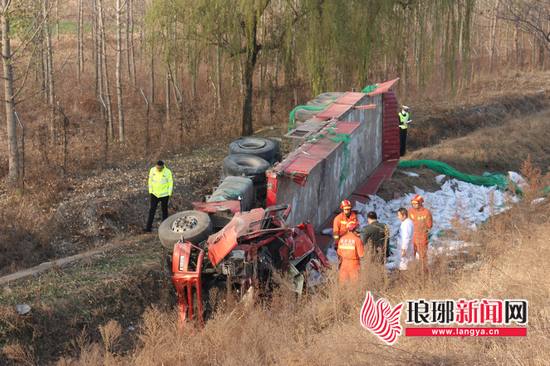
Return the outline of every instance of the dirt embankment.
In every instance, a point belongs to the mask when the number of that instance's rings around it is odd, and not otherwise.
[[[460,137],[482,128],[500,125],[510,117],[519,116],[526,116],[540,111],[548,107],[549,103],[547,94],[543,91],[528,95],[503,96],[481,105],[467,106],[449,109],[437,110],[419,110],[417,114],[413,110],[413,123],[409,131],[408,147],[410,151],[425,147],[436,145],[446,139]]]
[[[70,354],[77,355],[81,347],[91,341],[100,341],[102,337],[98,327],[114,319],[121,327],[121,342],[113,349],[117,352],[123,352],[134,346],[137,339],[136,330],[140,321],[141,314],[152,305],[168,311],[176,303],[168,288],[168,278],[160,271],[159,258],[161,257],[156,237],[148,236],[134,237],[134,242],[122,243],[121,247],[94,258],[75,263],[63,269],[54,269],[40,276],[38,281],[33,278],[22,280],[15,284],[0,288],[0,348],[9,345],[0,356],[0,365],[13,364],[7,359],[15,357],[15,364],[28,362],[12,352],[18,353],[11,346],[19,344],[32,353],[32,364],[51,364],[62,355]],[[30,304],[31,312],[24,316],[19,316],[15,310],[15,304]]]

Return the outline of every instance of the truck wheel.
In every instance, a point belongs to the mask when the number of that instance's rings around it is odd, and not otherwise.
[[[281,154],[280,153],[278,146],[273,140],[265,138],[255,137],[242,137],[230,143],[229,148],[230,154],[248,154],[257,156],[262,158],[270,162],[274,162],[277,155]]]
[[[269,162],[258,156],[247,154],[233,154],[227,156],[224,160],[223,164],[224,170],[224,174],[227,176],[246,176],[251,178],[255,182],[262,182],[266,180],[265,172],[269,169],[270,165]]]
[[[191,242],[196,244],[208,238],[208,237],[212,232],[212,225],[209,215],[203,212],[192,210],[184,211],[172,215],[162,222],[158,230],[159,238],[163,246],[171,251],[175,243],[181,239]]]

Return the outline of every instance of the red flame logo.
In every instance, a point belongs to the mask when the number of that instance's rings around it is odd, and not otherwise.
[[[361,325],[372,333],[377,336],[388,345],[393,345],[397,340],[398,336],[402,334],[402,328],[399,321],[403,304],[401,303],[397,305],[392,309],[387,299],[381,298],[375,303],[370,290],[367,294],[361,309],[360,318]]]

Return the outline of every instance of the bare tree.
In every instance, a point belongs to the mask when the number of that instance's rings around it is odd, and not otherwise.
[[[50,11],[49,0],[43,0],[42,4],[42,8],[44,21],[43,31],[45,44],[45,53],[47,81],[48,99],[48,104],[53,108],[55,101],[54,81],[53,74],[53,55],[51,39],[50,24]],[[53,129],[51,132],[54,133]]]
[[[215,59],[216,65],[216,105],[219,111],[220,108],[221,110],[222,100],[221,95],[222,91],[222,87],[221,66],[221,48],[218,44],[216,47],[216,61]]]
[[[155,64],[155,56],[154,51],[155,53],[155,48],[153,42],[151,42],[150,68],[149,72],[150,74],[150,83],[149,87],[150,89],[149,93],[150,101],[153,105],[155,102],[155,74],[154,70]]]
[[[78,0],[78,11],[77,34],[77,76],[79,83],[81,80],[81,76],[84,70],[83,49],[83,0]]]
[[[58,101],[56,108],[57,112],[61,115],[62,119],[62,169],[64,174],[67,174],[68,152],[68,132],[67,130],[70,123],[69,119],[65,113]]]
[[[99,58],[101,66],[101,80],[103,84],[101,88],[102,92],[101,97],[106,115],[106,119],[108,126],[108,135],[110,140],[113,140],[114,132],[110,88],[109,76],[107,64],[107,58],[106,53],[107,53],[105,29],[103,0],[97,0],[98,33],[99,41]]]
[[[9,165],[8,180],[8,184],[13,187],[17,185],[20,181],[20,157],[17,140],[14,85],[14,80],[12,62],[12,54],[10,41],[10,26],[8,13],[11,2],[10,0],[2,0],[2,7],[0,16],[0,20],[2,37],[2,54],[3,68],[4,90],[4,101],[6,117],[8,140],[8,159]]]
[[[498,12],[498,18],[511,22],[520,29],[534,36],[539,41],[541,46],[547,50],[550,50],[550,25],[548,21],[550,18],[550,0],[500,0],[502,4]]]
[[[104,125],[104,157],[103,162],[104,166],[107,164],[109,155],[109,143],[111,131],[110,130],[111,127],[109,122],[107,118],[107,106],[103,99],[104,98],[100,95],[98,99],[100,103],[100,107],[103,109]]]
[[[491,20],[491,27],[490,50],[490,70],[493,71],[495,64],[496,42],[496,36],[498,17],[498,12],[500,1],[501,0],[495,0],[492,19]]]
[[[135,64],[134,39],[134,32],[133,9],[133,0],[127,0],[127,10],[126,33],[127,65],[129,77],[134,87],[136,85]]]
[[[56,34],[57,40],[59,41],[60,34],[60,30],[59,11],[59,5],[58,7],[59,0],[55,0],[55,8]]]
[[[101,85],[102,87],[101,78],[101,61],[99,56],[101,52],[99,33],[99,22],[97,14],[97,0],[93,0],[92,6],[91,19],[93,25],[92,30],[93,49],[94,69],[94,75],[96,96],[98,99],[101,94]]]
[[[123,107],[122,90],[121,69],[122,47],[122,29],[121,14],[124,6],[121,2],[121,0],[116,0],[116,33],[116,67],[115,71],[116,77],[117,103],[118,118],[119,136],[119,142],[124,144],[125,140],[124,115]]]
[[[166,111],[165,115],[167,124],[170,120],[171,99],[170,96],[171,91],[170,78],[171,80],[170,74],[168,69],[166,70],[165,81],[165,105]]]
[[[146,108],[146,126],[145,147],[145,155],[148,156],[150,152],[150,111],[149,102],[145,94],[141,88],[140,87],[140,92],[145,102]]]
[[[25,132],[25,128],[20,119],[17,112],[14,112],[15,116],[17,120],[17,122],[21,130],[21,140],[20,147],[21,145],[20,154],[20,168],[19,179],[20,183],[19,185],[20,189],[25,189],[25,139],[26,137]]]

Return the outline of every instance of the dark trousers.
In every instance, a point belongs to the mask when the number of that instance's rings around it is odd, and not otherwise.
[[[154,218],[157,208],[159,202],[160,200],[162,212],[162,222],[168,217],[168,206],[169,196],[159,198],[152,194],[150,194],[150,207],[148,219],[146,229],[151,230]]]
[[[406,147],[407,133],[407,129],[404,129],[400,128],[400,156],[404,156],[406,152]]]

